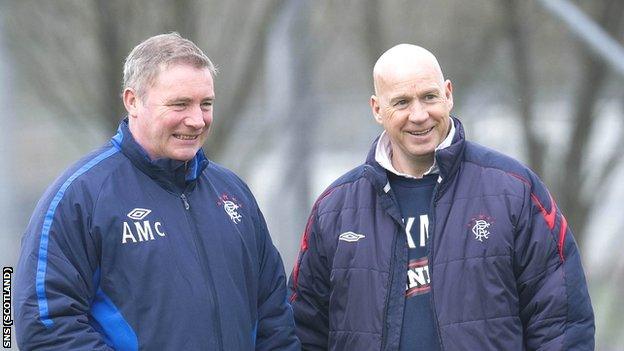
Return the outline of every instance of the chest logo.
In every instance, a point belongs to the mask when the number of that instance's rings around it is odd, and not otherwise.
[[[135,208],[127,214],[127,217],[134,220],[141,220],[147,216],[152,211],[149,209],[139,208]]]
[[[233,223],[237,224],[242,221],[242,215],[237,211],[242,207],[237,199],[227,194],[222,194],[217,202],[217,205],[222,207],[228,216],[229,216]]]
[[[339,239],[340,240],[348,242],[356,242],[365,237],[365,235],[360,234],[352,232],[353,231],[350,231],[340,234]]]
[[[134,243],[154,240],[158,237],[165,237],[166,235],[162,228],[162,223],[159,221],[150,222],[150,220],[144,220],[153,210],[142,208],[134,208],[126,216],[133,221],[123,221],[122,238],[122,245],[130,242]]]
[[[474,235],[476,240],[482,242],[485,240],[489,239],[491,226],[494,222],[494,219],[488,216],[484,215],[479,215],[471,220],[468,225],[471,229],[471,231]]]

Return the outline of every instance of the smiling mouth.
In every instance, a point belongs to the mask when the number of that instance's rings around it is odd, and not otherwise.
[[[428,129],[423,131],[415,131],[407,132],[410,134],[416,136],[422,136],[426,135],[431,132],[434,128],[435,127],[432,127]]]
[[[198,138],[200,136],[198,135],[190,135],[178,134],[174,134],[173,136],[178,139],[181,140],[194,140]]]

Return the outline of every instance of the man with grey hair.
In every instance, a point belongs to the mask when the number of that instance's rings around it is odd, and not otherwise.
[[[375,94],[369,99],[373,117],[385,129],[374,143],[365,163],[336,180],[316,201],[306,226],[298,259],[289,283],[298,335],[305,350],[594,350],[594,318],[578,250],[566,220],[544,185],[533,172],[512,158],[466,140],[460,120],[449,115],[453,106],[452,83],[444,78],[438,61],[432,53],[415,45],[401,44],[390,49],[379,58],[373,69]]]
[[[207,159],[201,148],[208,135],[213,116],[215,68],[206,55],[194,44],[175,33],[153,36],[135,47],[127,58],[124,69],[123,102],[128,113],[110,142],[73,165],[48,189],[36,207],[23,239],[15,290],[15,319],[18,344],[22,350],[299,350],[291,307],[286,299],[286,280],[281,258],[273,245],[262,214],[247,185],[230,171]]]

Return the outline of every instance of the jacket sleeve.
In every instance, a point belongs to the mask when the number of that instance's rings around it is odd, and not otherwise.
[[[327,350],[329,326],[328,312],[330,290],[329,275],[330,269],[327,257],[323,252],[316,214],[317,210],[315,205],[309,219],[302,240],[298,258],[290,277],[289,288],[289,293],[294,312],[297,335],[301,342],[303,350]]]
[[[300,343],[295,334],[292,308],[287,299],[286,276],[281,258],[271,239],[262,213],[258,209],[258,216],[255,220],[258,232],[262,234],[260,253],[258,305],[258,321],[256,337],[256,350],[300,350]]]
[[[540,180],[535,178],[527,193],[523,211],[521,215],[516,238],[516,250],[514,258],[520,307],[520,315],[524,328],[526,350],[594,350],[594,316],[578,249],[566,219]]]
[[[22,241],[21,253],[16,271],[15,308],[15,320],[17,343],[21,350],[110,350],[103,338],[92,326],[88,315],[95,291],[94,272],[98,262],[96,245],[87,229],[87,216],[84,205],[73,196],[67,188],[49,192],[39,203],[32,217]]]

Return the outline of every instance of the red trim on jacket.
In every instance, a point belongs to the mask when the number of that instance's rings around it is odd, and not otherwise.
[[[561,226],[559,234],[558,249],[560,258],[562,262],[565,261],[564,252],[564,244],[566,236],[567,230],[567,221],[566,219],[562,214],[561,219]]]
[[[550,211],[547,211],[545,207],[539,199],[536,194],[532,192],[531,194],[531,198],[542,214],[545,220],[548,227],[551,232],[554,228],[556,219],[557,211],[557,207],[556,203],[549,192],[548,193],[551,205]],[[557,244],[559,256],[562,262],[565,260],[564,251],[564,245],[567,229],[567,221],[563,215],[561,217],[561,227],[558,236],[558,240]],[[530,186],[531,183],[523,177],[517,174],[509,172],[508,174],[520,180],[526,184]]]
[[[293,292],[290,298],[291,303],[295,301],[297,297],[296,289],[298,284],[298,279],[299,271],[301,260],[305,251],[307,251],[308,247],[309,234],[313,223],[314,214],[316,213],[318,206],[321,200],[328,196],[335,188],[331,188],[326,190],[325,192],[321,194],[314,204],[310,215],[307,221],[305,229],[300,243],[300,247],[299,251],[295,265],[293,269],[293,280],[292,278],[293,286]]]

